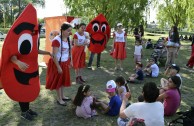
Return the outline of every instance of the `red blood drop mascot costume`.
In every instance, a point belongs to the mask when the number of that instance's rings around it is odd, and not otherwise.
[[[37,60],[38,56],[38,24],[36,11],[34,7],[30,4],[24,9],[24,10],[14,23],[8,33],[3,45],[2,52],[2,59],[1,57],[2,62],[1,67],[1,79],[3,87],[6,93],[12,100],[17,101],[19,102],[22,113],[21,116],[22,117],[28,120],[32,120],[34,115],[35,116],[38,114],[29,109],[29,102],[33,101],[38,97],[40,89],[39,79],[38,72],[38,64]],[[11,61],[11,59],[13,56],[17,57],[17,60],[22,62],[28,65],[28,68],[25,70],[21,70],[16,64]]]
[[[105,48],[109,38],[110,38],[110,27],[106,19],[103,14],[100,14],[96,17],[87,25],[86,30],[90,35],[90,43],[88,48],[91,52],[90,58],[89,60],[88,67],[91,67],[92,62],[93,58],[93,57],[95,53],[100,54]],[[99,64],[97,60],[97,66],[98,68],[100,64]],[[96,58],[99,60],[101,59]]]

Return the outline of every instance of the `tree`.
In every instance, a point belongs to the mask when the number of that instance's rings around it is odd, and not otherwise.
[[[173,26],[173,25],[181,28],[185,26],[186,22],[186,9],[182,7],[182,6],[181,2],[185,0],[163,0],[162,4],[159,5],[158,10],[157,18],[159,22],[160,26],[164,27],[167,24],[171,26]]]
[[[159,23],[160,27],[170,26],[175,25],[179,27],[179,28],[183,28],[187,27],[189,31],[190,30],[194,29],[194,12],[193,14],[194,8],[194,4],[193,0],[151,0],[155,7],[158,7],[158,10],[157,19]]]
[[[38,5],[36,4],[43,6],[45,5],[44,0],[0,0],[0,13],[1,11],[0,18],[2,13],[3,13],[4,17],[4,19],[2,19],[4,20],[0,19],[0,23],[4,23],[4,25],[8,26],[12,25],[13,21],[17,18],[22,10],[26,7],[28,3],[33,3],[34,5]],[[5,21],[3,22],[1,21]]]
[[[113,27],[114,27],[116,23],[121,22],[122,22],[124,26],[128,29],[128,27],[133,27],[137,26],[142,22],[143,18],[143,12],[148,2],[148,0],[121,0],[123,1],[117,0],[66,0],[64,1],[66,5],[67,6],[68,6],[70,10],[69,14],[75,16],[80,17],[85,16],[89,18],[90,19],[94,18],[97,14],[102,13],[104,14],[108,21],[112,28]]]

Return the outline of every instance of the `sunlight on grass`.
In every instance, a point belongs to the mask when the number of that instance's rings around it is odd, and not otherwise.
[[[13,101],[7,96],[3,90],[0,90],[0,100],[1,98],[0,107],[1,107],[0,114],[0,125],[20,125],[25,126],[30,125],[39,126],[43,125],[72,126],[78,125],[83,126],[117,126],[117,116],[111,117],[104,115],[99,112],[99,116],[92,119],[87,120],[80,118],[76,117],[75,112],[75,107],[71,101],[67,103],[66,107],[58,105],[56,101],[56,91],[54,90],[52,91],[45,89],[46,77],[46,68],[39,67],[39,71],[41,86],[41,90],[39,96],[35,101],[31,102],[30,107],[34,110],[38,112],[39,116],[34,120],[36,121],[28,122],[20,118],[20,109],[18,103]],[[116,77],[122,75],[125,79],[135,72],[133,70],[135,66],[133,59],[134,47],[134,36],[129,35],[127,42],[127,58],[123,62],[123,71],[114,71],[115,62],[113,58],[109,54],[109,52],[112,48],[112,39],[110,39],[106,48],[102,53],[101,58],[101,68],[96,68],[96,54],[92,65],[93,69],[91,70],[87,69],[83,69],[83,76],[87,83],[91,88],[92,94],[96,96],[101,100],[109,102],[108,94],[106,92],[106,82],[109,80],[115,80]],[[190,45],[191,43],[187,41],[182,41],[182,46],[177,59],[176,57],[176,63],[181,67],[180,73],[182,77],[183,81],[183,86],[181,90],[182,99],[181,104],[179,111],[184,111],[190,108],[193,104],[194,88],[194,84],[193,80],[194,76],[194,69],[189,69],[185,67],[185,65],[190,57],[191,50]],[[73,98],[76,94],[77,90],[80,85],[75,83],[75,79],[76,77],[74,69],[70,68],[71,75],[71,79],[72,83],[71,87],[65,88],[64,92],[66,96]],[[142,90],[143,84],[128,84],[131,91],[132,95],[131,103],[137,102],[138,96],[142,94]],[[145,78],[144,83],[151,81],[156,83],[158,86],[160,83],[160,78],[163,77],[168,78],[163,75],[164,71],[164,67],[160,67],[160,74],[158,78]],[[154,51],[150,49],[143,49],[144,56],[142,62],[145,67],[146,59],[149,59],[151,54]],[[167,34],[163,35],[156,34],[155,36],[147,36],[148,32],[145,32],[144,42],[149,38],[151,38],[154,44],[158,39],[158,38],[163,36],[167,37]],[[40,49],[45,50],[45,38],[42,38],[40,42]],[[166,124],[177,116],[176,115],[171,117],[165,117]],[[42,63],[43,56],[39,54],[38,61]],[[0,51],[3,42],[0,42]]]

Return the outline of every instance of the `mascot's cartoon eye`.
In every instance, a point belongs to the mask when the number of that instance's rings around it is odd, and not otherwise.
[[[95,32],[97,32],[99,29],[99,25],[96,23],[94,23],[92,27]]]
[[[23,34],[19,37],[18,42],[18,49],[19,53],[23,54],[24,55],[29,54],[31,52],[32,46],[32,36],[30,34],[24,33],[26,34]]]
[[[104,32],[106,31],[106,24],[103,24],[101,28],[101,31]]]

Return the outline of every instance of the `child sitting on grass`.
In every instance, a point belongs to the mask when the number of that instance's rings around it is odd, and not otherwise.
[[[143,70],[145,74],[145,76],[152,77],[158,77],[159,73],[159,68],[157,64],[156,64],[154,59],[152,58],[150,59],[149,60],[148,64],[147,64],[145,69]]]
[[[75,106],[76,105],[77,106],[76,109],[76,114],[78,117],[82,117],[86,119],[94,116],[98,114],[97,113],[94,108],[93,99],[94,99],[91,95],[90,86],[88,85],[81,85],[78,89],[77,93],[73,102]]]
[[[144,77],[144,75],[142,69],[143,65],[142,64],[138,62],[137,64],[136,62],[136,74],[132,74],[129,78],[128,82],[133,83],[141,83],[143,81]]]
[[[167,116],[171,116],[175,114],[180,105],[181,99],[181,94],[179,88],[179,87],[181,83],[181,81],[179,77],[177,76],[171,76],[168,80],[168,88],[163,88],[165,89],[161,88],[160,90],[160,94],[158,98],[156,99],[160,101],[165,101],[163,102],[164,108],[164,115]]]
[[[122,101],[124,96],[128,91],[129,93],[129,88],[125,80],[122,76],[118,76],[115,81],[117,85],[117,93],[121,100]]]
[[[110,101],[107,105],[106,103],[101,101],[97,102],[95,102],[95,105],[102,108],[103,112],[104,113],[110,116],[116,116],[120,113],[119,112],[121,105],[121,101],[118,95],[116,95],[116,83],[113,81],[115,80],[111,80],[107,82],[106,87],[106,92],[107,92],[109,96],[108,96],[110,100]]]

